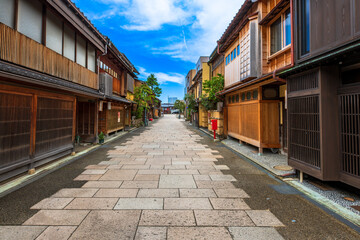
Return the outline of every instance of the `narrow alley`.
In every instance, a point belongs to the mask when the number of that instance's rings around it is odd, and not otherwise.
[[[358,239],[358,233],[307,200],[298,192],[270,175],[255,165],[243,159],[220,143],[216,143],[173,115],[166,115],[147,127],[136,131],[95,151],[68,165],[0,199],[0,225],[0,235],[2,239],[224,239]]]

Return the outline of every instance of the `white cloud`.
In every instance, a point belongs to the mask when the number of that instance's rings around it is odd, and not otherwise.
[[[172,73],[154,72],[147,72],[147,70],[145,68],[141,67],[137,67],[140,73],[140,79],[142,79],[146,80],[147,78],[151,73],[154,74],[160,84],[165,84],[171,82],[181,84],[183,85],[185,76],[181,75],[183,74],[176,73]]]

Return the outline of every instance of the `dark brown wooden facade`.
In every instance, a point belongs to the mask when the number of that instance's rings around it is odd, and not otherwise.
[[[359,25],[360,13],[360,1],[352,0],[308,1],[293,0],[296,8],[295,19],[299,24],[293,29],[295,34],[295,47],[296,51],[295,66],[291,69],[283,72],[281,76],[286,77],[288,84],[287,88],[288,96],[288,142],[289,152],[288,157],[289,165],[307,174],[326,181],[341,181],[356,187],[360,189],[360,107],[359,103],[360,89],[360,30]]]
[[[125,56],[116,50],[116,55],[120,55],[123,60],[109,59],[116,65],[119,61],[123,61],[124,69],[122,83],[114,86],[116,95],[109,98],[99,91],[99,72],[97,62],[99,56],[107,53],[107,46],[109,42],[86,18],[80,10],[69,0],[56,0],[52,1],[40,0],[29,1],[23,0],[0,1],[0,7],[8,9],[8,15],[1,18],[5,22],[0,22],[0,172],[0,181],[4,180],[69,154],[74,151],[75,137],[79,135],[81,141],[95,142],[98,132],[98,110],[100,101],[111,101],[115,110],[121,102],[129,103],[119,95],[126,95],[126,74],[131,74],[135,76],[136,70]],[[110,128],[118,128],[118,119],[111,114]],[[120,118],[124,120],[124,112]],[[32,16],[28,20],[25,16]],[[110,49],[109,54],[115,51]]]

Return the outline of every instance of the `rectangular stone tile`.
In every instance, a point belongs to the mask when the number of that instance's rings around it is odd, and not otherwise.
[[[210,203],[208,198],[165,198],[164,201],[164,209],[208,209],[212,209],[212,207]]]
[[[271,240],[283,240],[284,238],[277,232],[275,228],[269,227],[229,227],[229,230],[235,240],[258,240],[262,239]]]
[[[99,179],[102,180],[133,180],[137,172],[137,170],[109,170]]]
[[[230,170],[230,168],[226,165],[214,165],[214,168],[218,170]]]
[[[249,217],[245,212],[246,211],[238,210],[194,210],[195,215],[197,224],[199,226],[254,226],[254,224]]]
[[[74,181],[89,181],[93,180],[94,181],[100,179],[101,176],[102,178],[102,175],[87,175],[81,174],[75,178],[74,177]]]
[[[123,165],[122,169],[133,169],[137,170],[144,169],[149,169],[150,167],[150,165],[136,165],[131,164],[129,165]]]
[[[209,176],[207,175],[194,175],[193,178],[194,176],[194,180],[203,181],[210,181],[211,180]]]
[[[216,193],[219,198],[249,198],[249,196],[244,190],[235,188],[233,189],[221,189],[217,188],[219,189],[214,189]]]
[[[196,181],[196,184],[198,188],[211,188],[228,189],[235,188],[235,187],[231,182],[225,181],[203,181],[199,180],[201,181]]]
[[[110,165],[105,168],[109,170],[112,169],[121,169],[123,165]]]
[[[146,161],[145,160],[143,161],[137,160],[139,161],[131,160],[124,160],[120,162],[120,164],[125,165],[145,165]]]
[[[142,226],[194,226],[196,225],[194,216],[193,211],[189,210],[143,210],[141,216],[139,225]]]
[[[68,205],[73,199],[74,198],[45,198],[38,203],[31,207],[31,209],[62,209]]]
[[[138,174],[149,174],[153,175],[158,174],[167,174],[168,172],[168,170],[155,169],[151,169],[149,170],[140,170],[139,169]]]
[[[76,198],[68,205],[67,205],[65,209],[87,209],[91,210],[93,209],[97,210],[104,209],[112,209],[115,205],[118,199],[119,198]]]
[[[44,231],[46,227],[44,226],[0,226],[0,235],[1,239],[7,240],[14,239],[14,240],[21,239],[34,239],[38,236]]]
[[[120,163],[120,161],[103,161],[98,164],[99,165],[116,165]]]
[[[88,166],[84,168],[86,169],[104,169],[108,166],[102,165],[88,165]]]
[[[170,227],[168,230],[168,239],[176,240],[185,239],[204,239],[204,240],[208,239],[227,240],[231,240],[232,238],[228,231],[225,227]]]
[[[216,169],[212,166],[214,165],[190,165],[186,166],[187,169],[200,170],[208,170],[210,172],[215,170]]]
[[[48,239],[55,240],[59,240],[68,239],[75,230],[76,228],[76,226],[50,226],[35,240],[50,240]]]
[[[122,181],[89,181],[83,185],[82,188],[119,188],[122,183]]]
[[[280,221],[268,210],[247,210],[246,212],[252,220],[256,225],[257,226],[266,226],[279,227],[284,226],[281,221]]]
[[[150,165],[150,169],[153,170],[160,170],[164,169],[164,165]]]
[[[158,174],[137,174],[134,179],[136,181],[158,181],[160,177],[160,175]]]
[[[79,197],[91,197],[99,190],[97,189],[91,189],[73,188],[63,188],[51,196],[56,198]]]
[[[196,188],[196,185],[192,175],[161,175],[160,178],[159,184],[159,188]]]
[[[169,175],[197,175],[200,173],[196,170],[169,170]]]
[[[115,209],[163,209],[163,204],[164,206],[163,199],[161,198],[120,198],[116,204],[114,208]]]
[[[137,193],[138,193],[138,189],[100,189],[95,195],[94,197],[101,197],[105,198],[110,197],[118,198],[123,197],[136,197]]]
[[[180,197],[183,198],[199,198],[212,197],[216,197],[216,195],[213,189],[180,189]]]
[[[104,175],[102,174],[106,173],[107,170],[103,169],[88,169],[83,172],[81,173],[84,175],[88,174],[89,175]]]
[[[139,189],[139,191],[137,197],[140,198],[145,197],[162,198],[166,198],[164,197],[170,198],[175,197],[173,198],[179,197],[179,193],[178,189]]]
[[[220,209],[229,210],[234,209],[247,210],[251,208],[245,203],[243,199],[237,198],[210,198],[211,203],[215,210],[216,209]]]
[[[146,163],[146,164],[155,165],[170,165],[171,163],[171,158],[165,159],[159,159],[156,158],[152,159],[148,159]]]
[[[49,226],[54,225],[62,225],[64,226],[79,225],[89,212],[88,210],[41,210],[38,212],[26,221],[23,225],[45,225]]]
[[[172,165],[191,165],[190,159],[189,161],[176,160],[172,159]]]
[[[134,238],[141,211],[139,210],[96,210],[91,212],[80,225],[73,234],[70,239],[73,240],[77,239],[81,240],[85,239],[89,240],[108,239],[132,239]]]
[[[167,238],[167,228],[165,227],[138,227],[135,238],[135,240],[166,240]]]
[[[212,181],[238,181],[231,175],[221,175],[217,174],[219,175],[209,175]]]
[[[158,188],[158,181],[124,181],[120,188]]]
[[[183,170],[187,169],[185,167],[185,165],[166,165],[165,164],[164,169],[173,170]]]

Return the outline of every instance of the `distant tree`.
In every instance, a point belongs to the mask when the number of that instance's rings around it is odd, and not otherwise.
[[[194,94],[186,94],[184,100],[185,98],[185,100],[187,104],[187,109],[189,117],[193,113],[197,112],[197,110],[196,105],[197,105]]]
[[[137,102],[138,106],[138,109],[136,114],[136,118],[141,118],[143,117],[143,113],[145,109],[149,109],[149,103],[150,103],[154,102],[155,98],[155,96],[152,91],[150,87],[146,84],[142,84],[134,89],[134,101]]]
[[[158,86],[161,84],[159,84],[157,79],[154,74],[150,74],[147,79],[146,83],[151,89],[153,93],[154,93],[156,97],[160,97],[162,93],[162,89]]]
[[[217,106],[217,102],[219,102],[223,101],[223,97],[217,95],[218,92],[223,90],[224,86],[224,76],[220,74],[217,75],[210,80],[206,81],[203,82],[203,87],[204,93],[201,97],[201,103],[207,111],[208,110],[215,110]]]
[[[176,100],[174,104],[174,108],[177,109],[179,109],[180,113],[183,113],[185,109],[185,102],[180,100]]]

